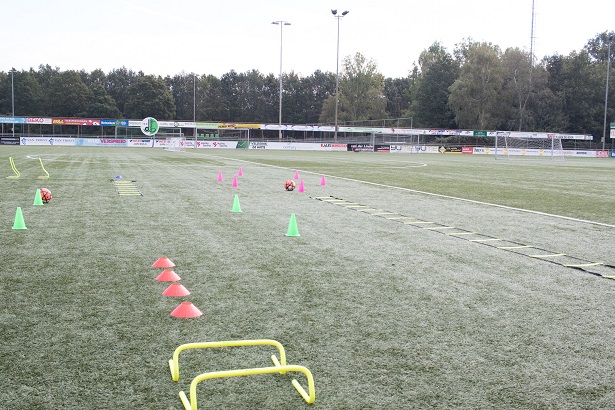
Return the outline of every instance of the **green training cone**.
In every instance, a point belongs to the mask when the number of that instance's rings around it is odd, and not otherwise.
[[[25,223],[22,213],[21,207],[17,207],[14,222],[12,229],[17,230],[23,230],[27,229]]]
[[[36,192],[33,205],[44,205],[42,199],[40,191],[39,187],[38,189],[37,187]]]
[[[298,230],[295,214],[293,213],[292,212],[290,219],[286,236],[300,236]]]
[[[241,209],[238,196],[237,193],[234,197],[234,200],[231,212],[242,212]]]

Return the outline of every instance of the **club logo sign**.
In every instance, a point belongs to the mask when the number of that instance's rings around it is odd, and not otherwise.
[[[157,133],[159,129],[159,125],[157,120],[155,118],[151,117],[147,117],[141,121],[141,125],[140,126],[141,130],[145,135],[149,136],[153,136]]]

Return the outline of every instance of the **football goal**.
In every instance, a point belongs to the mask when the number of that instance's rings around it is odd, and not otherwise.
[[[184,138],[167,138],[166,143],[164,149],[168,151],[183,152],[185,152],[186,148],[186,139]]]
[[[552,134],[542,133],[531,134],[504,132],[497,132],[495,138],[495,159],[539,159],[564,160],[564,153],[561,139]]]

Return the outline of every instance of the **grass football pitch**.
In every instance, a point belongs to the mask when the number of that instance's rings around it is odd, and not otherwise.
[[[192,350],[180,353],[180,381],[171,380],[168,363],[175,349],[184,343],[273,338],[284,345],[288,364],[306,366],[314,376],[316,401],[307,405],[291,384],[292,377],[307,388],[305,377],[299,373],[253,375],[203,381],[197,387],[199,409],[615,409],[615,284],[613,267],[591,266],[597,274],[563,265],[598,262],[615,265],[615,162],[611,159],[568,159],[564,162],[495,160],[491,156],[212,150],[180,152],[135,148],[0,147],[0,399],[1,409],[183,409],[178,394],[182,390],[190,397],[190,380],[205,372],[272,366],[273,347],[261,346]],[[161,270],[151,266],[160,256],[168,256],[190,295],[178,298],[161,295],[170,283],[155,280]],[[170,312],[187,300],[204,313],[193,319],[171,317]],[[44,206],[33,206],[36,188],[49,187],[54,197]],[[283,182],[294,177],[296,170],[306,192],[284,192]],[[117,177],[133,183],[141,195],[118,195]],[[19,206],[27,229],[11,229]],[[286,236],[292,214],[300,236]],[[14,174],[8,159],[12,157],[20,178],[5,178]],[[231,212],[236,194],[243,212]],[[44,177],[39,157],[51,177]]]

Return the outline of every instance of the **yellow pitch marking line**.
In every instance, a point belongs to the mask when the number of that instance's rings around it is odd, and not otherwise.
[[[394,220],[398,220],[409,219],[413,219],[413,217],[404,216],[401,216],[397,217],[389,217],[385,219]]]
[[[454,232],[450,233],[445,234],[447,235],[456,236],[471,235],[475,235],[478,233],[474,232]]]
[[[427,227],[422,229],[429,230],[440,230],[457,229],[453,227],[443,226],[439,226],[435,227]]]
[[[579,268],[583,267],[600,266],[604,265],[604,263],[600,262],[591,262],[593,263],[577,264],[564,264],[563,266],[567,267],[571,267],[575,268],[579,267]]]
[[[523,245],[519,246],[509,246],[497,247],[497,249],[509,250],[518,249],[529,248],[533,248],[533,246],[526,245]]]
[[[425,224],[434,224],[434,222],[422,221],[407,221],[403,223],[406,224],[410,224],[414,225]]]
[[[331,198],[329,199],[322,199],[322,201],[327,202],[345,202],[345,201],[341,199]]]
[[[363,208],[368,208],[368,206],[362,205],[344,205],[348,208],[354,209]]]
[[[471,239],[470,242],[483,242],[500,241],[504,241],[503,239],[493,238],[489,238],[485,239]]]
[[[529,257],[538,258],[546,258],[557,257],[566,256],[566,254],[562,253],[558,254],[546,254],[532,255],[528,255]]]
[[[397,215],[399,214],[388,212],[381,212],[377,213],[373,213],[371,214],[377,216],[392,215]]]

